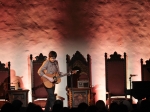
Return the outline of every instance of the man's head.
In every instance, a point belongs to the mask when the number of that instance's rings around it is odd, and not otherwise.
[[[49,54],[49,60],[52,62],[54,62],[57,56],[57,53],[54,51],[50,51]]]

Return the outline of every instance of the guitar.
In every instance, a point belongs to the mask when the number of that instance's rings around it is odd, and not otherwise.
[[[61,77],[68,76],[74,74],[78,73],[76,72],[80,70],[74,70],[70,73],[67,73],[60,75],[58,73],[50,74],[45,74],[45,75],[54,79],[54,82],[50,82],[47,78],[43,77],[41,77],[42,80],[44,85],[48,88],[52,88],[55,84],[57,84],[61,82]]]

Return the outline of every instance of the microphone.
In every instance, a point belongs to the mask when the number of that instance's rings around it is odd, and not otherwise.
[[[130,74],[131,77],[136,76],[138,75],[135,74]]]

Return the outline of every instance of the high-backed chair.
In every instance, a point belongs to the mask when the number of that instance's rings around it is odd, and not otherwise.
[[[87,61],[84,57],[79,51],[76,51],[76,52],[71,59],[67,53],[66,58],[67,68],[67,72],[70,72],[72,70],[79,70],[79,72],[76,72],[78,73],[70,76],[67,76],[67,85],[68,101],[68,106],[71,107],[77,107],[79,103],[84,102],[85,102],[89,105],[94,102],[94,98],[93,94],[91,90],[92,89],[91,86],[92,85],[91,78],[91,58],[89,54],[87,56]]]
[[[106,83],[106,88],[108,104],[109,106],[111,102],[115,99],[119,99],[121,95],[122,97],[123,95],[123,99],[126,99],[127,98],[126,91],[127,87],[126,89],[126,53],[124,53],[124,57],[122,58],[121,59],[121,55],[116,52],[113,53],[115,54],[111,54],[109,58],[107,55],[107,53],[105,53],[105,67]]]
[[[143,59],[140,60],[141,64],[141,81],[132,81],[132,95],[135,99],[139,100],[146,99],[150,99],[150,90],[149,92],[150,88],[150,59],[145,61],[145,63],[143,63]]]
[[[144,81],[150,81],[150,59],[145,61],[146,63],[144,65],[143,60],[142,58],[141,60],[141,80]]]
[[[31,77],[32,81],[31,79],[32,88],[32,92],[33,102],[36,104],[41,105],[39,106],[44,107],[46,103],[45,98],[47,98],[47,93],[44,87],[44,83],[43,85],[41,78],[38,74],[38,72],[37,74],[39,68],[40,68],[42,64],[47,58],[45,55],[44,57],[42,53],[40,53],[38,57],[37,55],[35,58],[35,60],[33,60],[32,54],[30,55],[31,65]]]
[[[10,90],[10,62],[8,62],[8,67],[5,67],[5,65],[3,62],[2,64],[0,60],[0,101],[1,99],[0,104],[1,107],[1,104],[5,103],[8,99],[9,100],[8,96],[8,92],[6,91]]]

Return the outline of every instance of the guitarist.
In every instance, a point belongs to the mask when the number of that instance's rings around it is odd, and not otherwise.
[[[42,65],[39,69],[38,72],[39,76],[42,76],[40,77],[45,78],[52,83],[53,81],[54,83],[54,79],[51,77],[49,77],[45,74],[49,74],[60,73],[59,68],[58,61],[56,60],[57,54],[55,51],[50,51],[49,54],[49,59],[45,60]],[[55,86],[54,86],[50,88],[47,88],[45,85],[45,88],[48,94],[47,101],[45,107],[45,112],[49,112],[51,107],[51,110],[53,106],[56,99],[55,96],[54,92],[55,90]]]

